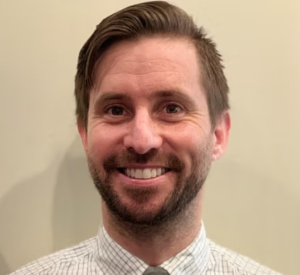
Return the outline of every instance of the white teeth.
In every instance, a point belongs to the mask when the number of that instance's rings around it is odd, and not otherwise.
[[[156,169],[152,169],[151,174],[152,179],[153,178],[157,176]]]
[[[157,170],[157,176],[160,176],[162,174],[162,170],[163,169],[159,168]]]
[[[135,172],[135,178],[141,179],[142,177],[143,179],[143,171],[141,169],[137,169]]]
[[[151,178],[151,173],[150,169],[144,169],[143,172],[143,177],[144,179],[148,179]]]
[[[133,178],[142,179],[148,179],[157,177],[166,173],[167,172],[165,168],[147,168],[145,169],[125,169],[124,173],[129,177]]]

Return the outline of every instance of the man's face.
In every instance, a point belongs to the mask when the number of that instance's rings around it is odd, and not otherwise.
[[[90,96],[87,131],[79,124],[79,129],[87,155],[90,171],[96,186],[100,192],[107,208],[121,220],[138,224],[160,224],[177,216],[195,199],[208,174],[211,161],[219,157],[221,152],[217,150],[218,138],[211,126],[206,98],[201,82],[200,71],[196,49],[190,42],[182,39],[154,37],[156,38],[143,38],[136,41],[125,41],[112,46],[101,59],[97,70],[95,87]]]

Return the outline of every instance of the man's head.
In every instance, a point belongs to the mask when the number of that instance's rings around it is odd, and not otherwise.
[[[89,107],[89,95],[95,84],[95,70],[105,52],[113,45],[121,41],[130,40],[136,40],[142,37],[149,37],[159,35],[166,37],[180,38],[189,40],[195,47],[197,51],[197,56],[201,70],[201,80],[207,99],[212,124],[214,125],[222,112],[229,109],[227,80],[224,75],[221,56],[218,52],[214,43],[211,39],[207,38],[204,29],[196,26],[192,18],[181,9],[166,2],[160,1],[155,1],[138,4],[128,7],[107,17],[99,24],[94,32],[82,48],[79,55],[75,84],[76,108],[77,119],[86,126]]]
[[[197,28],[190,17],[180,9],[164,2],[148,2],[129,7],[110,16],[102,21],[80,52],[75,86],[78,126],[87,156],[91,175],[109,211],[119,219],[136,224],[159,225],[174,219],[187,208],[197,196],[208,174],[211,161],[219,158],[223,153],[227,144],[230,121],[228,111],[228,89],[220,57],[211,40],[207,39],[202,29]]]

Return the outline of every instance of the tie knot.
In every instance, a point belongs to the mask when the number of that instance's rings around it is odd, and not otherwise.
[[[159,267],[149,267],[144,271],[143,275],[170,275],[169,272],[164,269],[165,268]]]

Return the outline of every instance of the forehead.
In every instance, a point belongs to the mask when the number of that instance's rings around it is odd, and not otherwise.
[[[96,93],[111,92],[129,92],[135,94],[141,95],[153,92],[157,90],[181,90],[194,96],[202,90],[199,60],[195,47],[192,42],[181,38],[148,37],[132,41],[123,41],[114,45],[106,51],[99,61],[96,73]]]

